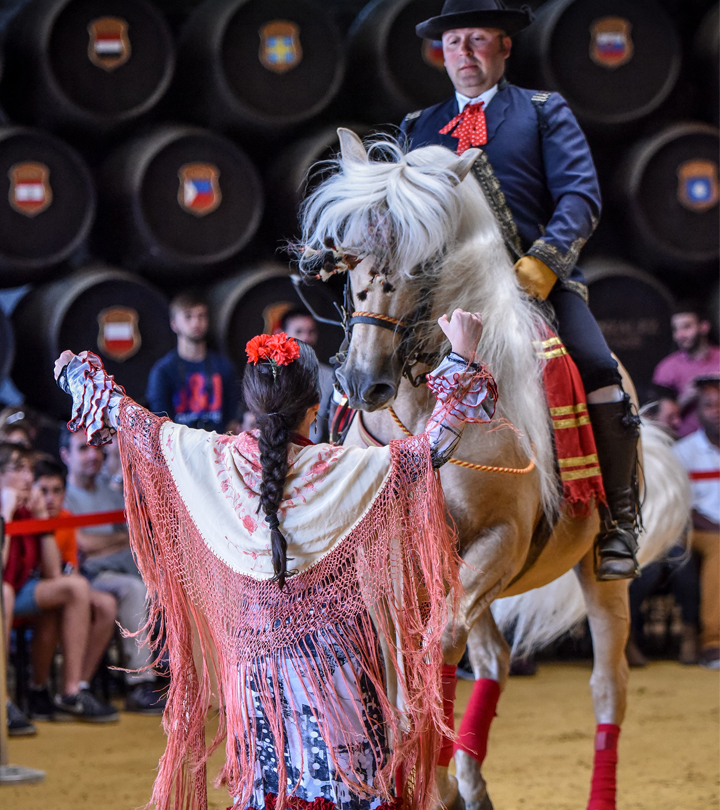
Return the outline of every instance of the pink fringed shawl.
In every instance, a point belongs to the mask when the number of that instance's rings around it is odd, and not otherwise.
[[[392,742],[389,760],[378,753],[378,773],[370,786],[345,761],[343,779],[355,793],[392,802],[395,776],[400,773],[405,810],[427,810],[433,805],[435,767],[442,733],[451,734],[444,723],[441,683],[441,637],[448,620],[447,590],[459,594],[458,560],[438,478],[431,465],[429,441],[425,434],[390,444],[390,470],[371,506],[353,530],[318,561],[287,581],[281,592],[276,584],[234,571],[209,549],[191,516],[159,446],[164,422],[125,397],[120,405],[119,432],[131,542],[152,605],[149,624],[161,619],[172,678],[163,722],[168,739],[151,798],[159,810],[206,810],[205,760],[226,739],[226,764],[219,778],[244,808],[252,794],[255,763],[256,712],[246,686],[250,681],[269,724],[277,752],[283,750],[285,732],[279,697],[271,689],[291,658],[318,710],[314,718],[336,766],[338,749],[352,747],[359,707],[335,694],[330,669],[324,656],[308,654],[308,645],[345,652],[359,663],[360,676],[371,683],[379,698],[383,734]],[[205,723],[214,677],[222,710],[217,737],[206,748]],[[284,757],[278,756],[279,790],[274,810],[295,806],[286,790]],[[197,669],[193,657],[193,633],[202,647],[202,665]]]

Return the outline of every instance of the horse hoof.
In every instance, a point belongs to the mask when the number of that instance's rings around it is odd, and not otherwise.
[[[462,805],[466,810],[494,810],[493,805],[487,793],[482,800],[478,802],[473,801]],[[455,810],[454,806],[451,810]]]

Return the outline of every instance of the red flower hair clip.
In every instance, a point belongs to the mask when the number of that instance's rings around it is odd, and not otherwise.
[[[246,352],[249,362],[256,364],[262,361],[268,362],[275,366],[283,366],[288,365],[298,358],[300,354],[299,345],[295,339],[288,336],[282,332],[274,335],[261,334],[251,339],[246,346]]]

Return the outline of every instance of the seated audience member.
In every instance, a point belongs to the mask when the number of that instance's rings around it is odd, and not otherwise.
[[[316,320],[305,309],[299,308],[294,308],[287,311],[282,317],[280,325],[280,331],[285,332],[288,336],[301,340],[306,343],[314,349],[317,347],[319,336]],[[310,439],[315,442],[325,441],[329,434],[329,427],[328,423],[334,383],[334,373],[331,367],[325,363],[319,362],[319,376],[321,391],[320,407],[315,425],[311,428]]]
[[[117,604],[114,597],[109,593],[90,588],[89,595],[91,610],[91,620],[83,665],[81,688],[89,690],[89,684],[114,633],[117,610]],[[41,459],[34,464],[34,488],[42,497],[48,518],[72,514],[63,508],[66,487],[65,470],[61,465],[51,460]],[[79,568],[75,528],[59,528],[54,531],[55,542],[58,548],[64,573],[77,572]],[[38,710],[33,708],[31,692],[30,715],[36,719],[42,719]]]
[[[685,302],[678,305],[672,318],[673,339],[678,347],[677,351],[662,360],[655,369],[653,376],[653,384],[671,389],[677,397],[682,416],[682,423],[678,436],[683,437],[698,429],[699,423],[696,411],[697,401],[697,392],[694,383],[696,377],[720,373],[720,349],[709,342],[710,323],[704,308],[700,304],[693,302]]]
[[[23,411],[8,414],[6,418],[0,425],[0,443],[6,443],[20,445],[28,449],[32,449],[35,430],[31,423],[25,416]]]
[[[4,550],[3,595],[6,614],[6,640],[8,644],[14,617],[33,621],[31,705],[43,717],[61,716],[92,722],[102,722],[118,718],[114,708],[96,700],[82,680],[84,659],[87,646],[90,618],[89,588],[86,580],[77,574],[62,575],[60,557],[53,535],[11,535]],[[43,500],[33,496],[32,452],[20,446],[0,443],[0,490],[2,498],[2,516],[6,522],[46,517]],[[60,636],[64,658],[62,692],[52,704],[47,687],[51,664]],[[12,735],[32,733],[32,727],[16,707],[8,705],[8,730]]]
[[[117,602],[119,623],[128,630],[135,633],[147,624],[146,589],[131,553],[126,525],[122,523],[91,526],[76,530],[77,546],[80,559],[80,570],[90,581],[93,588],[111,594]],[[105,458],[103,449],[87,445],[84,432],[72,433],[65,428],[60,438],[60,456],[68,470],[64,506],[72,514],[86,514],[124,509],[124,501],[122,493],[112,489],[99,476]],[[126,697],[125,710],[146,713],[161,713],[165,702],[159,694],[155,675],[148,667],[151,662],[150,652],[141,633],[139,638],[124,638],[123,645],[127,668],[132,671],[125,673],[126,683],[133,688]]]
[[[173,421],[190,427],[222,432],[236,413],[239,397],[235,368],[227,358],[207,348],[208,308],[202,297],[188,292],[177,296],[170,302],[171,327],[177,336],[177,347],[158,361],[150,371],[146,394],[149,409],[157,414],[169,416]]]
[[[697,416],[701,426],[698,430],[682,439],[675,446],[675,453],[689,474],[692,493],[693,518],[692,549],[700,556],[700,595],[701,644],[700,665],[712,669],[720,669],[720,372],[709,376],[699,377],[696,381],[698,396]]]
[[[650,401],[640,409],[640,414],[643,419],[648,420],[660,427],[674,439],[678,438],[682,422],[680,410],[675,393],[672,389],[661,386],[654,386]]]

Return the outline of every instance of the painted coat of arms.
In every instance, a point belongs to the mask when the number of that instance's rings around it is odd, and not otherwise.
[[[288,72],[300,64],[303,54],[299,36],[300,30],[298,25],[290,21],[284,20],[274,20],[260,27],[259,34],[260,38],[259,59],[263,66],[270,71],[280,74]]]
[[[138,314],[134,309],[120,306],[103,309],[98,316],[99,331],[97,342],[101,354],[120,362],[128,359],[137,353],[142,343],[141,336],[138,326],[139,319]]]
[[[15,211],[28,217],[34,217],[49,207],[53,198],[52,190],[49,181],[49,168],[45,164],[37,162],[23,162],[12,165],[8,173],[10,181],[9,194],[9,204]]]
[[[718,164],[710,160],[694,159],[683,162],[677,169],[678,183],[678,200],[686,209],[697,212],[704,212],[717,205],[719,197]]]
[[[102,17],[91,22],[88,26],[89,39],[88,50],[88,57],[93,64],[109,72],[115,70],[127,62],[131,55],[131,45],[128,36],[128,23],[121,18],[111,17]]]
[[[626,18],[609,16],[597,19],[592,23],[591,28],[590,56],[593,62],[608,69],[615,69],[629,62],[633,56],[634,48],[631,36],[631,24]]]
[[[183,209],[199,217],[205,216],[218,208],[222,200],[222,195],[219,183],[220,172],[215,164],[205,163],[190,163],[182,166],[178,173],[180,180],[178,194],[178,202]]]

